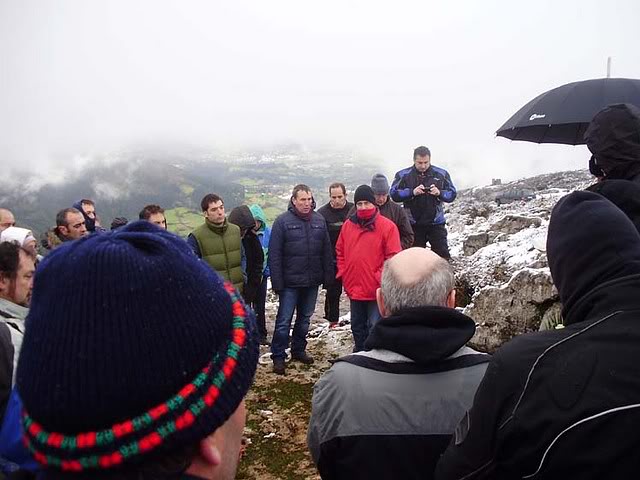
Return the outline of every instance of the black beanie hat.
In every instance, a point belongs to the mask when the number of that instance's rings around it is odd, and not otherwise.
[[[137,221],[112,232],[90,236],[62,245],[43,260],[36,275],[31,306],[17,371],[17,387],[24,404],[23,422],[26,444],[38,462],[48,468],[73,472],[86,472],[129,465],[152,453],[157,454],[196,444],[223,424],[235,411],[251,385],[258,358],[258,345],[254,318],[231,285],[225,282],[207,265],[196,257],[182,239],[145,221]]]
[[[360,185],[356,190],[354,196],[354,203],[361,201],[368,201],[375,205],[375,195],[372,189],[369,185]]]
[[[563,315],[566,325],[583,319],[571,317],[572,310],[578,301],[595,288],[604,283],[619,278],[640,273],[640,235],[631,221],[621,210],[603,196],[587,191],[576,191],[560,199],[552,211],[549,225],[547,241],[547,254],[551,275],[558,290],[560,299],[563,304]]]

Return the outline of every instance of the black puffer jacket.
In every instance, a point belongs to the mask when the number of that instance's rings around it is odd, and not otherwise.
[[[335,277],[333,257],[333,248],[330,242],[325,219],[318,212],[312,212],[309,220],[302,219],[295,213],[295,207],[290,202],[288,211],[280,215],[273,224],[269,246],[269,264],[273,289],[278,292],[284,288],[310,287],[322,284],[329,285]]]
[[[640,335],[640,235],[624,213],[603,197],[590,192],[574,192],[559,201],[552,214],[549,227],[547,250],[551,272],[564,306],[563,315],[566,328],[522,335],[507,343],[495,353],[476,395],[472,409],[457,429],[453,440],[438,464],[436,479],[482,478],[501,479],[524,478],[547,479],[573,478],[588,479],[615,478],[635,478],[639,468],[637,449],[640,443],[640,378],[638,374]]]

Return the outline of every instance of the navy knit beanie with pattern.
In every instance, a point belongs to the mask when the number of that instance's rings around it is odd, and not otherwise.
[[[26,444],[39,462],[47,467],[70,472],[88,472],[134,464],[151,455],[194,445],[222,425],[235,411],[252,383],[258,359],[258,345],[254,318],[235,290],[193,254],[182,239],[145,221],[138,221],[109,233],[89,236],[60,246],[41,262],[36,275],[31,306],[17,372],[17,386],[24,404],[23,420]]]

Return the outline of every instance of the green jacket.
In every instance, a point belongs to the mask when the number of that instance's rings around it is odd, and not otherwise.
[[[205,261],[225,279],[231,281],[238,291],[242,293],[244,280],[242,268],[242,252],[240,228],[233,224],[230,224],[226,218],[224,222],[221,226],[215,225],[205,218],[205,223],[194,230],[192,234],[196,240],[203,260]]]

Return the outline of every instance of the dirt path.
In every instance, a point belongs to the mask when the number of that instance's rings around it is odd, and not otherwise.
[[[322,373],[330,367],[329,360],[351,352],[353,345],[349,324],[329,331],[327,321],[323,319],[324,292],[320,292],[315,313],[311,320],[307,351],[316,358],[314,365],[303,365],[299,363],[288,363],[286,376],[279,376],[272,373],[270,361],[268,357],[269,347],[261,347],[262,358],[257,370],[254,384],[246,398],[248,413],[245,435],[250,441],[240,465],[237,479],[282,480],[319,479],[306,445],[306,432],[311,409],[311,401],[313,386]],[[274,302],[267,305],[267,331],[272,332],[278,303]],[[348,299],[343,295],[340,314],[348,313]]]

